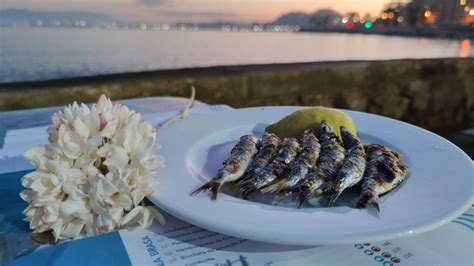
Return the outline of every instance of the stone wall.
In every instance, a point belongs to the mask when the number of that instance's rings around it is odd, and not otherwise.
[[[189,96],[189,83],[194,84],[197,90],[197,99],[210,104],[228,104],[234,107],[243,107],[269,105],[322,105],[374,113],[406,121],[443,134],[474,126],[474,59],[445,59],[312,63],[272,65],[221,67],[135,73],[28,83],[0,84],[0,110],[7,110],[66,104],[73,100],[89,102],[94,101],[100,94],[105,93],[115,99],[155,96]]]

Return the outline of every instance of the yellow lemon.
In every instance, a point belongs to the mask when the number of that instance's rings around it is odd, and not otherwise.
[[[305,129],[312,128],[318,132],[320,128],[320,124],[323,120],[329,123],[333,128],[338,136],[340,136],[340,126],[345,126],[352,134],[357,134],[357,130],[355,125],[350,116],[340,111],[333,109],[319,106],[317,107],[311,107],[302,109],[291,113],[275,123],[268,126],[264,131],[276,134],[280,138],[288,137],[301,138]]]

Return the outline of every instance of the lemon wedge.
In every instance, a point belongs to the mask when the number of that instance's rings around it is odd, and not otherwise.
[[[278,137],[283,138],[288,137],[301,138],[305,129],[312,128],[317,132],[320,130],[320,125],[323,120],[327,122],[331,125],[338,136],[340,137],[340,126],[345,126],[352,134],[357,134],[357,129],[351,117],[343,112],[330,108],[318,106],[319,107],[310,107],[295,111],[284,117],[277,122],[266,127],[265,131],[276,134]]]

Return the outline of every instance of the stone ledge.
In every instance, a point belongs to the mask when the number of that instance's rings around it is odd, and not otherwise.
[[[176,96],[187,97],[189,93],[187,87],[191,81],[197,88],[197,99],[210,104],[226,104],[236,107],[245,107],[263,105],[321,105],[370,112],[409,122],[439,133],[444,134],[474,126],[474,59],[444,59],[332,62],[217,67],[120,74],[36,82],[0,84],[0,110],[9,110],[67,104],[73,100],[88,102],[95,101],[100,94],[105,93],[115,99],[157,96]]]

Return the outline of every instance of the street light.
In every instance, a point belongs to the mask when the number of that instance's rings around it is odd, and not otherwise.
[[[424,13],[424,15],[427,19],[428,18],[432,16],[432,11],[428,10],[427,9]]]

